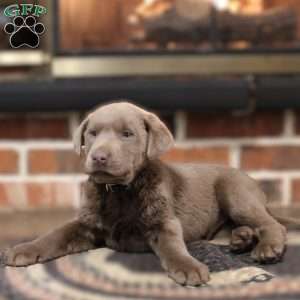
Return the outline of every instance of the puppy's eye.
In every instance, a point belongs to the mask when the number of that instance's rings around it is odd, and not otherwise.
[[[133,133],[129,130],[125,130],[122,132],[122,136],[126,138],[133,136]]]
[[[97,136],[97,131],[95,130],[91,130],[88,132],[90,136],[95,137]]]

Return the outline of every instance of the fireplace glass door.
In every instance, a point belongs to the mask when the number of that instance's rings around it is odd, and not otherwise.
[[[140,51],[154,52],[191,51],[235,51],[261,49],[285,50],[298,48],[300,37],[300,0],[125,0],[87,0],[83,1],[77,0],[58,0],[57,4],[58,20],[58,34],[57,38],[58,50],[62,52],[81,53],[92,51],[116,52],[121,51],[133,52]]]

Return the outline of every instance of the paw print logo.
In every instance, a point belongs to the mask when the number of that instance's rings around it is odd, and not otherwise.
[[[10,43],[13,48],[19,48],[22,46],[27,46],[31,48],[35,48],[39,47],[40,39],[39,35],[43,34],[45,30],[45,26],[39,22],[37,23],[35,18],[32,16],[27,16],[25,19],[21,16],[16,16],[11,23],[7,23],[4,28],[4,31],[8,34],[10,34]]]

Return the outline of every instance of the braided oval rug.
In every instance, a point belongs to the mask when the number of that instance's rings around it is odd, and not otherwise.
[[[18,268],[4,267],[0,269],[0,300],[25,300],[30,299],[53,300],[85,300],[118,299],[220,299],[300,299],[300,235],[294,234],[292,238],[283,262],[273,265],[258,265],[253,262],[248,254],[238,255],[231,253],[227,245],[219,245],[203,242],[192,243],[189,248],[192,255],[209,265],[211,272],[211,280],[207,285],[195,288],[181,287],[168,278],[161,268],[158,260],[152,253],[140,254],[132,254],[120,253],[107,249],[100,249],[80,254],[72,255],[45,264],[41,264],[25,268]]]

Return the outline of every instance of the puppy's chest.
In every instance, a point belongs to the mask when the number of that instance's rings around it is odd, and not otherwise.
[[[147,229],[149,225],[143,216],[144,216],[143,208],[136,194],[130,192],[116,193],[111,192],[102,196],[100,210],[101,222],[105,233],[105,237],[107,246],[113,249],[121,251],[145,251],[148,247],[145,237]]]

